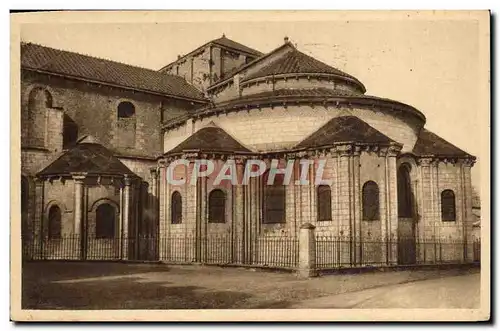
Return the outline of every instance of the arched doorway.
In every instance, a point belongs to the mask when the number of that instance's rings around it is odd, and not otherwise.
[[[411,165],[404,163],[398,168],[397,179],[398,209],[398,264],[407,265],[416,263],[416,242],[415,238],[414,205],[414,199],[412,191],[410,174],[411,170]]]

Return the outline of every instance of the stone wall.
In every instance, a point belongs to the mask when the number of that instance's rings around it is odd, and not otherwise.
[[[223,129],[242,144],[255,151],[267,151],[287,149],[292,147],[316,131],[329,120],[337,116],[350,115],[356,116],[390,138],[403,145],[403,151],[407,151],[412,149],[417,139],[417,133],[423,123],[416,123],[410,120],[404,120],[399,116],[380,109],[351,108],[330,106],[326,107],[318,105],[314,107],[303,105],[291,105],[285,108],[281,106],[245,110],[212,116],[193,122],[193,128],[191,128],[191,122],[187,122],[181,126],[167,131],[164,136],[164,151],[166,152],[174,147],[187,138],[193,133],[212,122]]]
[[[138,93],[117,88],[111,88],[53,76],[49,79],[47,75],[29,73],[23,75],[21,87],[22,103],[22,112],[27,111],[29,94],[34,87],[45,87],[52,97],[52,107],[47,113],[47,143],[45,147],[56,153],[62,149],[62,117],[63,113],[70,117],[78,126],[78,136],[91,135],[106,147],[130,154],[152,155],[161,151],[160,117],[161,103],[164,98]],[[118,104],[123,101],[129,101],[135,105],[134,126],[127,122],[120,125],[117,113]],[[21,129],[27,131],[28,123]]]

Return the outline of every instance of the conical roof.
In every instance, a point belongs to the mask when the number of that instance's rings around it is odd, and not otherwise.
[[[450,143],[427,129],[423,128],[420,132],[419,136],[415,145],[413,149],[413,153],[419,156],[432,155],[440,156],[457,157],[467,157],[471,156],[471,155]]]
[[[355,116],[340,116],[332,119],[311,135],[307,137],[296,146],[296,148],[309,148],[327,146],[342,142],[372,143],[375,144],[387,144],[394,143],[394,141]]]
[[[251,151],[238,142],[230,135],[222,129],[214,125],[210,125],[199,130],[167,153],[170,154],[180,153],[184,151],[193,150],[200,150],[214,152],[236,152],[249,153]]]
[[[363,84],[355,77],[322,62],[300,51],[292,46],[290,51],[286,53],[280,58],[259,70],[245,77],[242,81],[246,81],[257,78],[283,74],[331,74],[347,78],[356,82],[364,88]]]
[[[64,153],[53,162],[37,174],[40,177],[55,175],[61,175],[82,172],[89,174],[112,175],[130,175],[134,176],[136,175],[106,148],[98,143],[92,143],[82,142]]]

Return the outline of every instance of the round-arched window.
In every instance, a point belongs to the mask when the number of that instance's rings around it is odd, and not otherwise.
[[[118,106],[118,118],[129,118],[134,116],[135,114],[135,105],[128,101],[122,101]]]

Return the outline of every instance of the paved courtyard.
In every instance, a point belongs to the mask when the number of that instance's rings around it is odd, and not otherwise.
[[[479,302],[479,270],[475,268],[468,269],[393,271],[330,275],[307,280],[297,278],[295,274],[247,269],[200,266],[170,266],[158,264],[144,264],[61,262],[32,262],[24,264],[22,303],[23,309],[241,309],[264,308],[363,308],[384,307],[388,305],[411,308],[421,307],[430,297],[434,300],[443,300],[439,307],[453,305],[454,297],[468,297],[469,306]]]

